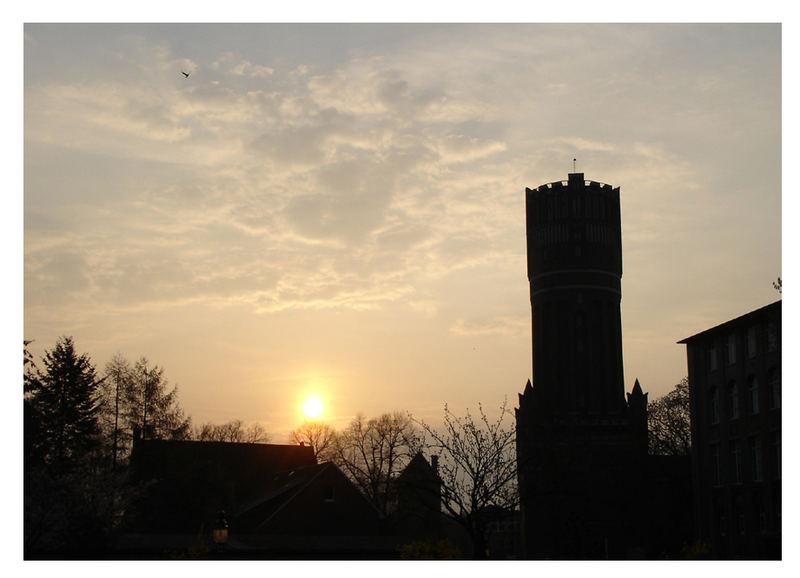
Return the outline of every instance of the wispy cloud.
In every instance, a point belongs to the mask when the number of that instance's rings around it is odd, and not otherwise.
[[[411,26],[385,40],[367,35],[336,39],[333,27],[307,46],[292,34],[309,31],[299,26],[271,39],[268,46],[210,25],[208,42],[197,42],[196,28],[124,28],[125,33],[103,35],[104,51],[95,50],[100,29],[90,27],[66,34],[72,44],[65,53],[44,28],[26,27],[25,147],[25,324],[41,332],[48,326],[101,325],[128,337],[136,332],[108,321],[129,313],[140,331],[153,335],[169,310],[221,311],[263,321],[294,315],[343,315],[330,323],[354,324],[350,313],[384,315],[402,309],[407,324],[436,330],[438,337],[523,337],[530,328],[518,309],[526,308],[524,188],[566,178],[575,157],[587,178],[622,186],[626,307],[644,313],[652,300],[688,323],[704,316],[683,313],[689,301],[735,292],[772,297],[736,279],[745,263],[750,277],[773,278],[780,266],[780,48],[773,28],[701,27],[495,25],[489,26]],[[724,264],[718,279],[686,282]],[[759,214],[759,228],[741,227],[744,218]],[[641,336],[647,321],[630,320],[635,335]],[[421,328],[413,339],[431,339]]]

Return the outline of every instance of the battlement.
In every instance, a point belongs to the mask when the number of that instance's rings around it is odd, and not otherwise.
[[[570,181],[562,180],[541,185],[535,189],[540,192],[555,191],[560,191],[569,188]],[[608,193],[615,191],[619,191],[619,187],[614,188],[612,185],[590,180],[583,180],[584,187],[590,188],[596,190],[601,190]],[[531,189],[526,188],[526,191],[530,191]]]

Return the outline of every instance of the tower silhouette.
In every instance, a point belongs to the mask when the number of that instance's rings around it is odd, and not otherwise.
[[[626,399],[624,386],[620,305],[622,268],[620,189],[584,179],[583,173],[570,173],[567,179],[526,190],[527,251],[532,313],[533,383],[527,383],[516,410],[518,466],[524,546],[528,557],[584,558],[624,557],[635,544],[640,523],[637,499],[647,453],[647,397],[637,383]]]

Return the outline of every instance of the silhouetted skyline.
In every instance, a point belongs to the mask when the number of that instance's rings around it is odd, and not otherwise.
[[[66,334],[101,369],[114,353],[148,356],[180,390],[181,403],[196,424],[240,419],[263,424],[277,442],[302,420],[302,404],[312,392],[323,398],[325,418],[340,426],[360,410],[369,416],[397,409],[436,420],[445,402],[457,409],[512,400],[530,376],[530,306],[525,268],[524,188],[562,179],[573,170],[622,189],[622,326],[625,390],[638,378],[654,400],[686,376],[685,349],[675,341],[777,299],[771,283],[781,272],[781,30],[779,25],[25,25],[25,334],[36,357]]]

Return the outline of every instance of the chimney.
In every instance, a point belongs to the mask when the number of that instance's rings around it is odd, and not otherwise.
[[[439,456],[437,455],[432,455],[431,458],[431,465],[434,471],[434,472],[438,474],[438,465]]]

